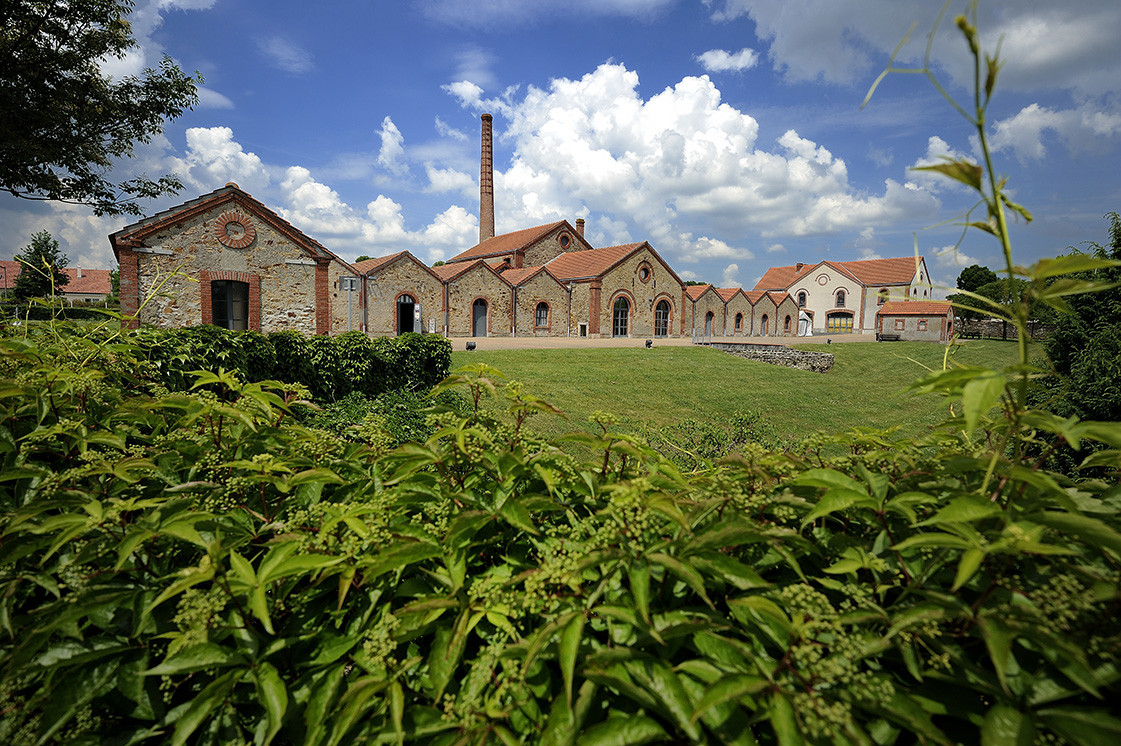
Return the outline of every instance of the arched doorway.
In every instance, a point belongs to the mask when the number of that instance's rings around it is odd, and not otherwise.
[[[477,337],[483,337],[487,336],[487,324],[488,306],[485,299],[480,298],[475,300],[472,306],[472,336]]]
[[[713,311],[707,311],[705,318],[705,336],[711,337],[714,332],[714,321],[715,317]]]
[[[626,297],[620,296],[615,302],[613,308],[613,337],[625,337],[629,336],[629,320],[630,304]]]
[[[769,318],[767,314],[763,314],[761,320],[761,336],[768,336],[769,330]]]
[[[401,334],[416,331],[414,322],[416,303],[415,298],[407,294],[403,294],[398,298],[397,305],[397,334]]]
[[[660,300],[655,309],[654,332],[655,337],[667,337],[669,328],[670,308],[669,302],[665,300]]]

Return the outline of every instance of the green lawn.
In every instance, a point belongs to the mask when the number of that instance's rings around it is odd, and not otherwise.
[[[859,426],[881,428],[898,425],[904,434],[919,434],[946,415],[946,402],[938,397],[912,395],[904,390],[927,370],[941,368],[946,347],[929,343],[866,343],[798,345],[800,349],[834,353],[835,365],[828,374],[811,373],[749,361],[703,347],[616,348],[458,351],[452,353],[452,368],[479,361],[500,369],[509,379],[524,382],[528,390],[564,410],[570,419],[536,418],[534,428],[543,435],[554,436],[573,429],[586,429],[589,414],[597,409],[613,413],[625,422],[647,421],[661,426],[686,418],[709,418],[721,422],[737,410],[756,410],[766,417],[782,435],[795,436],[817,431],[836,432]],[[954,350],[954,360],[964,364],[1001,368],[1015,359],[1015,343],[969,339]]]

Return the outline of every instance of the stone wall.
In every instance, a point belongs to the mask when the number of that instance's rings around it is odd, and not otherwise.
[[[550,275],[542,271],[516,288],[516,333],[517,337],[540,336],[566,336],[568,332],[568,291]],[[536,309],[538,304],[544,302],[549,308],[546,326],[541,327],[536,325]]]
[[[487,335],[508,337],[511,333],[511,286],[481,262],[448,283],[447,300],[449,311],[449,324],[448,337],[472,337],[472,308],[476,299],[484,299],[487,304]]]
[[[203,273],[231,273],[259,280],[260,331],[267,332],[291,329],[310,335],[317,332],[316,301],[316,261],[289,239],[259,217],[239,207],[223,204],[148,238],[146,248],[135,250],[141,322],[163,327],[182,327],[203,323]],[[252,227],[256,236],[243,248],[232,248],[221,245],[215,235],[219,216],[229,211],[238,212]]]
[[[811,372],[825,373],[832,369],[835,355],[794,349],[785,346],[743,343],[722,343],[718,342],[705,345],[720,351],[747,359],[785,367],[794,368]]]
[[[367,282],[368,324],[367,333],[374,336],[391,336],[397,334],[397,306],[399,297],[405,293],[421,305],[421,325],[426,332],[433,327],[437,333],[442,333],[445,322],[443,304],[443,284],[427,270],[407,256],[403,256],[369,276]]]
[[[654,309],[658,302],[664,299],[670,304],[669,336],[676,336],[680,317],[682,288],[680,283],[648,249],[642,248],[605,274],[602,282],[600,318],[600,336],[605,338],[613,336],[613,306],[619,296],[625,296],[630,304],[629,337],[652,337],[654,333]]]

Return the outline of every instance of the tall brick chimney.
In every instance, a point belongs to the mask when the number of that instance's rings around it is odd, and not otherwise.
[[[585,220],[582,218],[577,218],[575,222],[575,228],[577,233],[582,237],[584,236],[585,226]]]
[[[487,112],[481,115],[482,123],[481,152],[480,187],[480,213],[479,217],[480,243],[495,235],[493,169],[492,115]]]

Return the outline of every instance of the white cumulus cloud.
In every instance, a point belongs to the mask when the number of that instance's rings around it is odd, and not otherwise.
[[[720,49],[709,50],[697,56],[697,60],[701,63],[705,70],[711,72],[740,72],[752,68],[758,63],[759,57],[756,51],[749,48],[744,48],[735,53]]]

